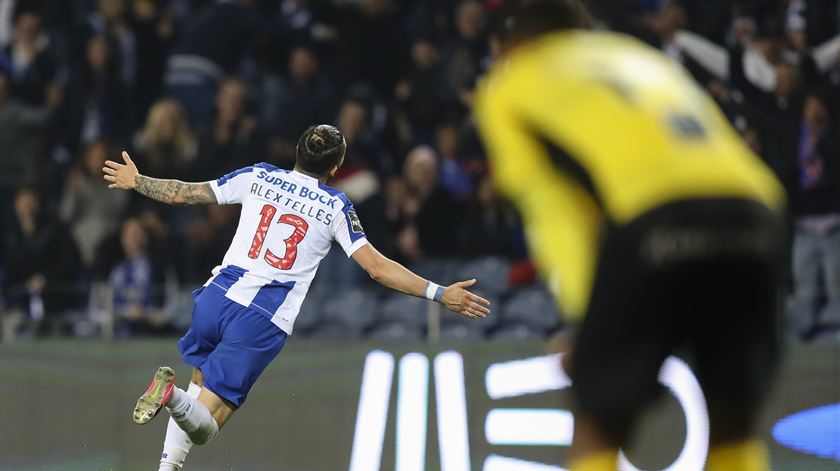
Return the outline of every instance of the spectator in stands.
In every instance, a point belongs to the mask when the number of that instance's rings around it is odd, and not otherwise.
[[[804,0],[791,0],[788,4],[785,14],[785,27],[787,34],[788,42],[792,49],[802,53],[806,53],[808,47],[807,28],[807,20],[805,16],[806,6]]]
[[[170,221],[177,218],[170,217],[158,204],[148,207],[140,207],[133,218],[140,221],[146,237],[146,253],[154,266],[158,267],[160,275],[167,279],[185,281],[190,280],[189,266],[190,247],[185,241],[182,235]],[[96,255],[92,269],[92,277],[97,280],[107,280],[117,264],[126,257],[122,243],[122,236],[121,231],[116,231],[104,240],[95,251]],[[183,226],[189,227],[192,220],[178,221]]]
[[[186,110],[191,124],[195,128],[202,128],[212,116],[213,97],[218,86],[225,76],[239,73],[243,63],[252,51],[254,41],[257,34],[262,28],[258,17],[254,9],[254,0],[232,0],[215,2],[201,9],[195,17],[189,22],[168,63],[165,83],[168,93],[182,103]]]
[[[396,83],[398,70],[394,66],[401,63],[401,52],[403,48],[403,37],[400,30],[400,23],[394,0],[360,0],[354,4],[349,3],[337,14],[339,35],[335,60],[335,69],[342,83],[365,83],[378,90],[392,90]]]
[[[806,33],[809,46],[814,46],[825,43],[837,35],[840,27],[840,4],[831,1],[823,2],[796,0],[790,2],[790,9],[794,13],[800,15],[805,23]],[[804,5],[804,12],[801,10]]]
[[[137,116],[141,117],[146,115],[147,111],[159,96],[163,95],[163,77],[166,67],[166,61],[173,47],[178,32],[173,6],[158,2],[150,1],[132,1],[133,16],[133,28],[136,39],[137,58],[134,88],[134,106]]]
[[[830,119],[823,99],[817,94],[808,95],[805,103],[796,159],[797,181],[791,196],[792,211],[795,221],[795,232],[793,252],[794,310],[793,328],[805,334],[812,326],[818,299],[823,295],[827,301],[822,317],[827,321],[840,322],[840,160],[840,130]]]
[[[437,128],[435,135],[435,150],[439,158],[439,178],[442,186],[456,199],[463,200],[473,193],[472,182],[459,155],[459,131],[455,124],[445,123]]]
[[[117,229],[118,219],[127,202],[127,195],[110,193],[107,186],[102,184],[101,174],[105,161],[116,153],[106,141],[98,140],[92,142],[85,147],[81,161],[68,175],[61,201],[59,213],[63,222],[68,225],[80,253],[83,264],[90,267],[95,257],[95,250],[106,237]]]
[[[20,181],[35,178],[49,151],[46,137],[49,133],[49,125],[54,114],[54,110],[62,100],[59,88],[51,88],[48,97],[47,105],[41,106],[30,105],[18,99],[13,93],[11,78],[7,73],[0,71],[0,147],[1,151],[0,156],[0,225],[7,218],[6,210],[11,207],[11,194]]]
[[[444,30],[452,23],[453,4],[457,3],[450,0],[428,0],[420,2],[402,2],[410,4],[405,5],[402,13],[404,28],[403,34],[409,37],[415,37],[433,31],[442,35]]]
[[[772,93],[776,83],[776,66],[780,63],[784,42],[784,30],[776,19],[769,17],[763,20],[754,36],[746,28],[741,34],[743,39],[729,48],[717,44],[698,34],[683,30],[676,33],[671,44],[674,49],[671,55],[680,55],[688,57],[716,78],[726,81],[731,81],[737,87],[746,86],[767,93]]]
[[[217,96],[215,114],[211,122],[200,135],[199,152],[191,178],[210,180],[217,178],[236,169],[264,160],[265,152],[264,139],[257,118],[249,112],[247,104],[247,89],[245,84],[240,78],[228,78],[220,85]]]
[[[758,133],[753,127],[747,127],[740,132],[745,142],[750,149],[757,155],[761,156],[764,152],[762,143],[760,137]]]
[[[33,322],[37,334],[39,325],[61,330],[64,320],[62,314],[76,306],[80,293],[80,267],[78,251],[72,237],[67,237],[68,231],[48,210],[36,186],[27,185],[19,188],[14,197],[14,218],[6,233],[3,247],[6,277],[3,281],[3,291],[9,315],[24,315]]]
[[[165,178],[186,178],[194,161],[198,147],[197,140],[191,130],[183,107],[173,99],[162,99],[155,103],[149,111],[145,126],[138,134],[135,140],[135,147],[143,163],[143,167],[149,176]]]
[[[692,2],[687,2],[679,0],[664,2],[647,2],[653,8],[647,8],[639,2],[616,2],[609,0],[589,0],[589,5],[593,13],[608,24],[610,29],[635,36],[675,59],[681,61],[685,59],[673,43],[676,33],[687,26],[689,14],[686,10],[694,6]],[[723,0],[705,0],[704,4],[716,4],[710,9],[719,14],[709,14],[708,11],[697,14],[695,18],[702,19],[704,23],[717,20],[720,12],[727,13],[728,5],[723,4]]]
[[[741,81],[741,90],[746,90],[745,97],[737,107],[739,111],[753,127],[759,130],[764,142],[762,156],[769,166],[775,170],[783,182],[789,187],[795,183],[797,171],[790,156],[796,153],[803,114],[803,104],[798,69],[789,63],[781,63],[775,67],[776,80],[772,91],[766,93]]]
[[[403,177],[405,192],[400,205],[397,239],[397,246],[403,257],[410,261],[416,261],[428,257],[447,257],[460,252],[456,229],[461,217],[461,211],[457,204],[439,184],[438,177],[437,160],[433,150],[425,146],[414,148],[407,156],[403,169]]]
[[[707,87],[724,109],[730,118],[736,121],[743,119],[760,134],[763,150],[762,157],[789,187],[794,170],[790,156],[795,151],[802,113],[802,88],[801,67],[782,59],[783,32],[770,20],[759,32],[756,38],[744,41],[748,44],[744,50],[739,45],[727,51],[709,44],[707,40],[691,33],[679,32],[675,43],[717,78],[710,80]],[[713,66],[710,60],[713,56],[722,61]],[[741,59],[729,61],[730,55]]]
[[[430,37],[419,37],[414,40],[411,49],[411,63],[401,76],[395,90],[395,94],[401,110],[408,122],[413,133],[409,140],[414,143],[431,143],[434,125],[445,117],[448,109],[453,101],[453,93],[447,82],[444,68],[441,62],[438,46]]]
[[[332,23],[330,7],[329,3],[310,0],[282,0],[280,6],[276,21],[278,25],[280,39],[287,41],[310,41],[314,43],[322,43],[334,41],[338,36],[338,31]]]
[[[212,269],[224,256],[236,231],[236,224],[239,212],[235,205],[209,205],[203,208],[204,217],[197,219],[187,230],[188,246],[191,253],[191,259],[188,282],[203,283]]]
[[[120,235],[120,239],[124,257],[114,268],[109,278],[114,294],[113,302],[114,312],[117,320],[116,331],[120,336],[130,336],[150,332],[167,330],[168,322],[161,309],[162,305],[163,278],[158,267],[153,264],[147,252],[148,237],[141,221],[135,217],[123,221]]]
[[[120,79],[120,68],[118,58],[114,53],[107,38],[103,36],[93,36],[87,41],[84,55],[78,59],[70,74],[66,88],[65,99],[62,107],[60,124],[65,146],[72,151],[96,139],[107,138],[124,143],[128,135],[128,128],[132,122],[129,91]]]
[[[497,256],[513,258],[515,254],[514,245],[514,235],[518,223],[511,209],[504,203],[496,192],[489,175],[484,175],[477,182],[475,195],[467,204],[464,213],[464,220],[458,225],[462,235],[461,245],[463,249],[462,255],[466,257]]]
[[[801,25],[802,20],[788,21],[786,30],[781,19],[766,15],[760,19],[754,33],[752,28],[740,28],[736,33],[737,42],[727,49],[695,33],[682,30],[675,34],[672,45],[677,54],[690,58],[718,79],[730,81],[735,88],[744,88],[747,98],[751,99],[750,93],[753,88],[765,93],[779,93],[778,81],[785,81],[792,67],[797,74],[804,74],[808,84],[820,80],[819,75],[824,74],[840,63],[840,35],[809,49],[809,42],[803,32],[806,25]],[[794,47],[785,49],[788,44]]]
[[[655,35],[654,41],[656,46],[662,50],[665,54],[679,61],[684,61],[679,49],[674,43],[675,38],[678,31],[686,27],[687,23],[686,11],[682,4],[675,2],[670,2],[665,4],[658,14],[648,21],[649,26]]]
[[[87,16],[86,23],[89,36],[99,36],[107,38],[113,50],[113,54],[118,57],[119,69],[118,75],[124,86],[131,88],[135,83],[137,68],[137,39],[133,29],[133,24],[129,21],[126,0],[97,0],[95,9]]]
[[[47,35],[42,32],[40,15],[36,10],[23,8],[16,15],[14,27],[14,40],[3,49],[0,58],[0,62],[11,75],[16,96],[24,102],[31,105],[40,106],[46,104],[48,88],[55,85],[56,66]]]
[[[336,90],[328,75],[321,71],[320,62],[314,50],[307,45],[299,45],[291,48],[287,74],[281,77],[273,76],[265,77],[263,81],[261,104],[261,116],[264,122],[271,123],[272,146],[276,161],[288,164],[294,162],[294,147],[301,132],[313,123],[326,122],[335,117],[336,107]]]
[[[365,168],[373,171],[378,178],[382,180],[395,176],[397,172],[393,158],[386,150],[379,136],[372,128],[372,115],[371,103],[367,100],[362,98],[350,97],[343,102],[340,107],[337,120],[337,126],[341,129],[347,143],[347,150],[345,156],[345,161],[339,173],[346,168]]]
[[[149,238],[148,251],[153,261],[164,273],[167,279],[178,280],[188,280],[188,243],[184,235],[186,225],[182,221],[180,227],[166,220],[164,210],[159,205],[147,208],[140,212],[139,217]]]
[[[462,0],[455,9],[455,18],[456,36],[449,43],[445,49],[444,59],[449,87],[454,90],[458,99],[465,107],[470,108],[472,101],[472,92],[480,71],[480,62],[487,54],[487,39],[485,34],[486,14],[479,0]]]

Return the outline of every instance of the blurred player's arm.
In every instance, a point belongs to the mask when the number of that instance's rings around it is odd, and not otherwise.
[[[192,183],[169,179],[158,179],[145,176],[140,174],[127,152],[121,153],[126,164],[121,164],[108,160],[103,168],[104,179],[110,183],[109,188],[129,190],[134,190],[141,194],[157,201],[172,205],[216,204],[217,200],[209,182]]]
[[[453,283],[447,287],[441,287],[417,275],[400,264],[384,256],[368,242],[353,253],[352,258],[357,263],[376,281],[386,287],[417,297],[423,297],[440,302],[449,310],[471,318],[482,318],[489,314],[489,301],[465,290],[476,283],[475,279]],[[438,287],[442,291],[438,294]]]
[[[598,248],[597,244],[601,215],[595,202],[583,187],[555,165],[549,155],[555,136],[542,127],[558,123],[558,113],[538,98],[522,96],[528,92],[529,70],[520,71],[517,77],[521,82],[484,82],[478,93],[474,113],[478,129],[487,153],[491,168],[491,175],[496,186],[518,209],[524,220],[530,252],[564,315],[570,320],[580,320],[586,310]],[[569,98],[568,103],[581,103],[585,101],[579,97]],[[528,103],[534,104],[535,110],[525,108]],[[575,111],[568,111],[570,116],[575,116]]]

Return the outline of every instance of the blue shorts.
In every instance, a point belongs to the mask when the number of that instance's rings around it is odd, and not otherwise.
[[[283,348],[288,335],[263,315],[226,298],[223,291],[211,285],[195,291],[193,295],[195,303],[191,325],[188,331],[177,343],[184,362],[202,371],[205,387],[238,408],[244,403],[248,393],[260,375]]]

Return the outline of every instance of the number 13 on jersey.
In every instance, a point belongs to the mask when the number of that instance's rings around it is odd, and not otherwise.
[[[283,258],[277,256],[268,248],[263,259],[271,266],[281,270],[289,270],[293,265],[297,256],[297,246],[304,238],[308,230],[308,224],[305,220],[298,216],[293,214],[284,214],[278,218],[277,223],[281,223],[290,225],[294,227],[294,231],[289,237],[284,240],[286,246]],[[277,208],[267,203],[260,211],[261,219],[255,234],[248,254],[249,258],[255,259],[258,258],[264,244],[266,235],[272,224],[274,217],[277,212]]]

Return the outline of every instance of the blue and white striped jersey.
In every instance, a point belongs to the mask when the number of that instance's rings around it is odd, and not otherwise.
[[[320,262],[327,255],[334,239],[341,245],[348,257],[368,242],[365,234],[351,202],[341,191],[330,187],[309,176],[296,171],[283,170],[266,163],[260,163],[233,172],[210,183],[219,204],[242,204],[242,209],[236,233],[221,265],[214,268],[213,275],[204,286],[212,285],[225,291],[226,297],[265,315],[275,324],[288,334],[292,334],[294,322]]]

